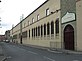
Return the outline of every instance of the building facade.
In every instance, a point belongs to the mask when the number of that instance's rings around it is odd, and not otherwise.
[[[81,34],[82,36],[81,31],[82,30],[80,27],[80,31],[78,27],[79,27],[82,25],[78,23],[80,22],[81,24],[80,20],[81,22],[81,16],[79,15],[82,15],[81,13],[82,7],[82,0],[76,0],[78,1],[74,0],[48,0],[46,1],[35,10],[19,23],[16,26],[12,28],[10,32],[10,36],[12,37],[12,41],[11,42],[13,42],[13,41],[19,43],[27,45],[27,44],[32,45],[46,47],[59,49],[74,50],[78,51],[82,51],[81,44]]]
[[[0,42],[5,41],[5,35],[0,35]]]
[[[9,41],[10,41],[10,30],[7,30],[5,33],[5,39]]]

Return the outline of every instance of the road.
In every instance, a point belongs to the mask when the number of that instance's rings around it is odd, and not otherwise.
[[[81,55],[75,54],[69,54],[57,53],[53,53],[49,51],[35,48],[22,45],[20,45],[9,43],[2,43],[4,42],[0,43],[3,49],[3,51],[5,55],[7,58],[7,60],[5,61],[82,61],[82,55],[80,54]]]

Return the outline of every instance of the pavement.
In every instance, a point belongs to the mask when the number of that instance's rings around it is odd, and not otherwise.
[[[71,50],[59,49],[46,47],[37,46],[33,45],[31,45],[27,44],[29,45],[19,44],[17,45],[27,46],[40,49],[46,50],[50,52],[57,53],[61,54],[59,53],[69,54],[81,54],[82,56],[82,51],[75,51]]]

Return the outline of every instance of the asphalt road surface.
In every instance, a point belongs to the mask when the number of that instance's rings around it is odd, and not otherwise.
[[[26,46],[20,45],[9,43],[2,43],[4,42],[0,43],[3,49],[3,51],[5,55],[7,58],[5,61],[82,61],[82,57],[81,53],[80,55],[76,54],[69,54],[57,53],[53,53],[49,51],[35,48]]]

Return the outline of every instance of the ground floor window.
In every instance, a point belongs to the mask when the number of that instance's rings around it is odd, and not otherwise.
[[[29,39],[30,37],[30,29],[29,31]]]
[[[44,24],[44,35],[46,35],[46,24]]]
[[[41,38],[43,34],[43,26],[41,24]]]
[[[54,34],[54,22],[52,20],[51,25],[51,34]]]
[[[40,36],[40,26],[38,26],[38,36]]]
[[[48,22],[47,27],[47,35],[49,35],[50,30],[50,26]]]
[[[55,23],[55,27],[56,31],[55,29],[57,35],[59,32],[59,19],[57,19]]]

